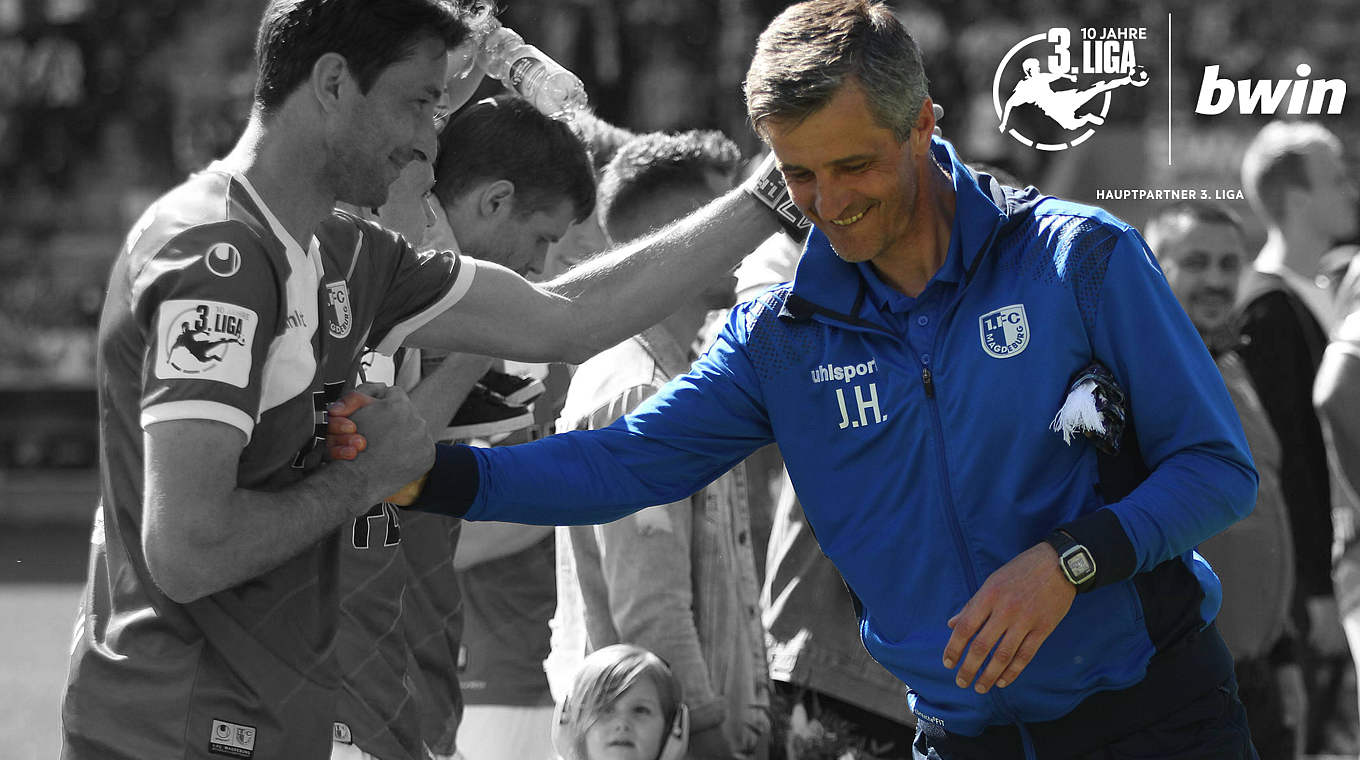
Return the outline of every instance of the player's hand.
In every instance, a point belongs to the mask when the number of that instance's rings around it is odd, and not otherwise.
[[[357,432],[357,425],[349,417],[353,412],[372,401],[373,397],[357,392],[349,392],[328,407],[327,450],[329,459],[348,461],[355,459],[367,446],[366,438]]]
[[[423,478],[434,463],[434,447],[423,420],[417,413],[406,393],[400,389],[368,384],[349,394],[329,410],[332,418],[348,418],[355,427],[355,434],[362,429],[365,442],[364,456],[353,461],[353,465],[363,467],[375,492],[370,504],[382,499],[399,497],[398,491]],[[332,422],[329,427],[345,428],[342,423]],[[410,497],[403,501],[393,501],[400,505],[409,505]]]
[[[1041,542],[1016,557],[991,574],[962,610],[946,623],[953,631],[943,654],[944,666],[951,669],[959,665],[956,682],[961,689],[973,685],[977,693],[985,693],[994,685],[1004,687],[1014,682],[1069,610],[1077,589],[1062,573],[1056,551],[1047,542]],[[978,675],[986,659],[986,668]]]

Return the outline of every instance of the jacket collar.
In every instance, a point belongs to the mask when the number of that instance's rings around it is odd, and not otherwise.
[[[824,233],[814,226],[805,245],[795,276],[791,295],[780,315],[803,320],[817,314],[826,318],[868,328],[887,329],[874,308],[864,308],[868,295],[868,286],[856,265],[843,261],[836,255]],[[1011,205],[1000,185],[988,175],[975,173],[963,164],[952,145],[941,138],[933,137],[930,152],[938,163],[949,170],[956,196],[955,215],[947,260],[938,277],[953,280],[971,274],[997,230],[1008,217],[1004,209]]]

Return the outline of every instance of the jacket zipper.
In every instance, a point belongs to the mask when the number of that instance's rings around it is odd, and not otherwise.
[[[971,593],[976,593],[980,586],[968,553],[950,484],[948,465],[944,453],[943,426],[939,411],[934,377],[929,367],[922,363],[922,384],[929,403],[932,427],[936,437],[936,457],[950,530],[965,571],[965,576]],[[997,689],[991,689],[987,695],[997,712],[1011,721],[1019,730],[1021,738],[1021,749],[1026,760],[1034,758],[1034,746],[1029,733]],[[963,289],[969,281],[967,277],[943,317],[946,321],[952,316],[963,296]],[[989,250],[998,232],[994,229],[983,246],[983,251]],[[932,344],[932,351],[938,356],[938,348]]]
[[[970,593],[975,593],[980,587],[968,553],[951,490],[948,467],[944,454],[943,443],[943,428],[935,395],[935,386],[932,373],[928,367],[922,364],[922,382],[929,401],[932,427],[936,440],[935,450],[937,465],[941,481],[941,492],[944,498],[947,520],[955,546],[963,565]]]
[[[932,426],[936,439],[935,451],[949,527],[962,563],[970,592],[975,594],[980,587],[969,556],[950,487],[949,472],[943,446],[943,427],[936,398],[933,374],[929,368],[922,364],[922,383],[929,402]],[[1020,729],[1022,751],[1027,760],[1033,757],[1033,744],[1028,732],[998,690],[992,689],[986,694],[998,713],[1007,718]]]

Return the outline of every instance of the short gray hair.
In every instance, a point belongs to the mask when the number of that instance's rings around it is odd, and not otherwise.
[[[787,8],[761,33],[744,85],[749,119],[759,134],[765,120],[800,122],[827,104],[846,81],[854,79],[865,92],[871,113],[878,124],[893,131],[898,141],[906,141],[929,91],[918,46],[887,5],[875,0],[810,0]]]

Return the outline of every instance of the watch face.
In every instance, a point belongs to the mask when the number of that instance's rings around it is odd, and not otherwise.
[[[1073,579],[1083,579],[1094,572],[1094,568],[1088,553],[1083,550],[1079,550],[1066,557],[1066,566]]]
[[[1093,577],[1096,573],[1096,563],[1091,558],[1091,553],[1084,547],[1072,547],[1062,555],[1062,567],[1068,576],[1068,580],[1079,586]]]

